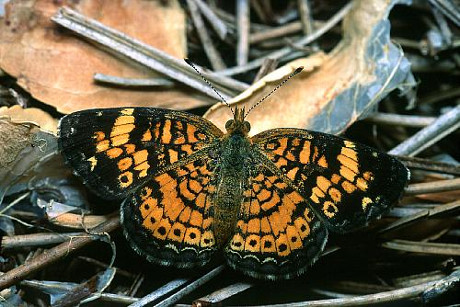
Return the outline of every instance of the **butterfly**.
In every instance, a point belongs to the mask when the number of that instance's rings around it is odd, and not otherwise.
[[[93,192],[106,199],[123,199],[120,214],[125,236],[134,250],[151,262],[163,265],[187,268],[205,266],[221,249],[229,266],[251,277],[271,280],[293,278],[305,272],[318,258],[325,246],[329,231],[343,233],[365,226],[371,220],[380,216],[400,199],[409,178],[409,170],[395,158],[372,148],[332,135],[300,129],[284,128],[269,130],[250,137],[250,123],[246,121],[244,109],[235,108],[233,118],[226,123],[224,132],[206,119],[186,112],[155,108],[136,107],[84,110],[70,114],[62,118],[59,125],[59,146],[66,161]]]

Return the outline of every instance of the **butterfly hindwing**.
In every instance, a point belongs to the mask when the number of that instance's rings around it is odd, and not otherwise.
[[[322,223],[313,213],[301,195],[290,187],[280,178],[268,169],[262,167],[249,178],[249,185],[244,194],[244,199],[234,233],[225,248],[225,255],[230,266],[252,277],[267,279],[291,278],[301,274],[312,264],[316,261],[327,240],[327,230]]]
[[[208,158],[202,158],[188,163],[157,176],[140,188],[130,197],[123,202],[121,210],[121,218],[125,234],[132,247],[140,254],[146,257],[149,261],[164,265],[173,265],[177,267],[189,267],[201,266],[207,263],[217,247],[213,229],[213,220],[212,211],[214,195],[216,189],[214,175],[210,168]]]
[[[329,229],[338,232],[346,232],[366,225],[369,220],[379,216],[392,205],[399,200],[409,177],[409,173],[405,166],[394,158],[364,145],[351,142],[342,138],[326,134],[297,129],[278,129],[262,132],[251,139],[261,151],[276,167],[284,177],[285,181],[294,186],[305,199],[313,210]]]
[[[97,109],[80,111],[68,115],[62,118],[59,125],[59,144],[65,159],[92,190],[102,197],[109,199],[124,198],[164,168],[190,155],[211,144],[213,140],[221,136],[222,132],[211,123],[198,116],[183,112],[154,108],[115,108],[113,109]]]

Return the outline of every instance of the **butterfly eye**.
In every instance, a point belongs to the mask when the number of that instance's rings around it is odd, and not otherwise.
[[[225,129],[228,130],[233,126],[234,126],[234,120],[228,120],[225,125]]]
[[[243,126],[244,124],[244,130],[248,132],[250,131],[251,127],[249,122],[248,121],[244,121]]]

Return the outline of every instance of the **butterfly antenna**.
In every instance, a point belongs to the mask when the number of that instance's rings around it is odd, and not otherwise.
[[[294,72],[293,72],[284,80],[279,84],[269,93],[261,99],[248,110],[244,116],[244,118],[256,107],[260,104],[266,99],[270,96],[282,86],[290,79],[302,71],[304,68],[303,66],[299,66],[301,67],[296,68]]]
[[[233,110],[229,104],[227,102],[222,96],[213,86],[202,74],[189,59],[184,59],[184,61],[194,69],[201,77],[210,87],[220,98],[222,101],[224,103],[229,107],[233,115],[235,115]]]

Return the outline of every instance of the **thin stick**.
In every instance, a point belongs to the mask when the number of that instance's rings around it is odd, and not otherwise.
[[[64,242],[68,240],[72,237],[83,236],[87,234],[80,232],[74,232],[72,233],[39,233],[22,235],[8,236],[4,236],[1,241],[1,245],[0,246],[4,249],[18,248],[25,247],[34,247],[60,243]]]
[[[238,67],[246,64],[248,60],[249,48],[249,16],[250,12],[249,7],[249,0],[237,0],[236,3],[237,28],[238,37],[236,54],[237,56],[236,60]]]
[[[428,218],[432,218],[445,215],[448,213],[452,215],[456,212],[460,210],[460,200],[459,200],[446,204],[439,205],[431,209],[422,210],[412,215],[401,218],[379,230],[379,234],[380,234],[397,229],[411,225],[418,221],[424,220]]]
[[[231,68],[222,71],[216,72],[220,75],[228,76],[243,73],[251,70],[261,66],[263,62],[264,58],[269,57],[269,58],[278,59],[286,57],[289,53],[293,52],[291,47],[286,47],[271,53],[262,58],[257,59],[250,62],[243,66],[239,66]],[[328,31],[344,18],[347,13],[352,9],[352,1],[346,5],[330,19],[320,28],[316,29],[314,33],[311,35],[305,37],[294,43],[300,46],[304,46],[312,42],[318,38]]]
[[[312,34],[314,30],[313,26],[313,22],[311,16],[311,12],[309,2],[308,0],[298,0],[298,6],[302,25],[302,29],[305,35],[307,35],[307,36]]]
[[[335,299],[314,300],[285,304],[261,305],[253,307],[310,307],[343,306],[367,306],[375,304],[380,304],[388,302],[392,302],[393,303],[403,299],[417,298],[426,291],[435,286],[447,286],[453,283],[458,283],[460,271],[454,271],[451,275],[436,281],[432,281],[414,286],[372,294]]]
[[[378,112],[364,119],[364,121],[378,124],[391,125],[410,127],[422,128],[427,126],[433,122],[437,118],[435,117],[406,115],[384,113]]]
[[[163,87],[170,88],[174,86],[175,82],[169,79],[163,78],[144,78],[140,79],[136,78],[126,78],[108,75],[100,73],[96,73],[93,77],[94,81],[107,84],[109,85],[113,85],[125,87]]]
[[[433,93],[431,93],[424,97],[420,99],[418,103],[421,105],[422,104],[431,104],[439,102],[447,99],[454,98],[460,96],[460,87],[455,87],[442,91],[437,91]]]
[[[201,0],[194,0],[203,15],[208,21],[211,26],[217,34],[221,40],[225,40],[226,37],[228,33],[228,30],[226,25],[210,8],[207,4]]]
[[[138,307],[145,306],[150,303],[171,292],[176,290],[188,282],[189,282],[189,278],[180,278],[171,281],[147,295],[140,299],[136,302],[128,306],[131,307]]]
[[[66,8],[61,8],[56,15],[52,16],[53,21],[68,29],[69,29],[90,40],[98,43],[116,54],[126,57],[134,62],[159,72],[169,77],[194,88],[212,97],[215,97],[214,93],[197,80],[195,75],[192,69],[180,60],[175,58],[168,54],[132,38],[120,32],[110,28],[92,19],[86,17],[73,10]],[[230,78],[223,78],[210,73],[203,73],[211,81],[222,86],[219,90],[230,97],[234,96],[241,91],[246,89],[248,85]]]
[[[439,162],[421,158],[414,157],[400,156],[396,157],[403,162],[406,166],[412,169],[416,169],[429,171],[442,173],[456,175],[460,175],[460,166],[455,164]]]
[[[227,68],[219,53],[215,47],[207,31],[203,20],[198,7],[194,0],[186,0],[188,5],[189,10],[192,18],[193,23],[203,46],[203,48],[211,64],[211,65],[214,70],[221,70]]]
[[[84,234],[86,235],[72,238],[66,242],[60,244],[33,258],[29,261],[11,270],[0,276],[0,290],[10,286],[24,279],[28,276],[45,267],[59,260],[68,254],[77,250],[94,241],[94,236],[90,234]],[[119,217],[117,216],[111,218],[106,222],[90,230],[94,233],[99,233],[110,232],[118,228],[120,224]]]
[[[441,116],[428,126],[421,130],[411,137],[388,152],[389,154],[396,155],[400,155],[413,156],[427,148],[446,136],[460,127],[460,106],[456,106],[452,110]]]
[[[201,277],[191,283],[185,287],[174,294],[155,305],[155,307],[162,307],[171,306],[182,298],[186,295],[192,292],[204,284],[208,282],[212,279],[218,276],[224,269],[226,265],[220,265]]]
[[[203,306],[220,305],[223,301],[248,289],[253,287],[254,284],[246,282],[237,282],[225,287],[215,291],[205,296],[194,301],[192,305],[195,306]]]
[[[460,256],[460,244],[437,243],[425,242],[402,240],[395,239],[387,242],[382,243],[382,247],[409,252],[440,255]]]
[[[424,183],[420,183],[412,184],[407,187],[405,191],[405,195],[413,195],[429,193],[434,193],[447,191],[451,191],[455,190],[460,189],[460,178],[455,178],[457,179],[441,180]]]

